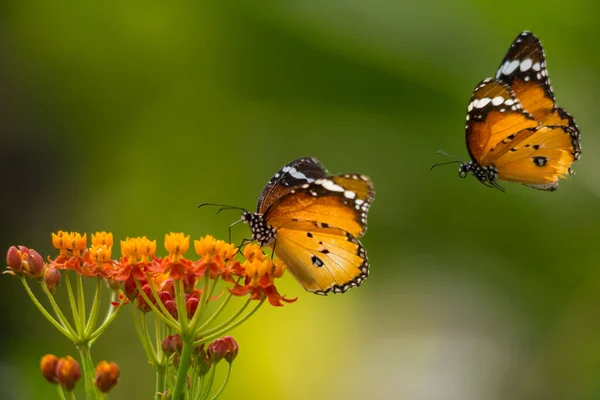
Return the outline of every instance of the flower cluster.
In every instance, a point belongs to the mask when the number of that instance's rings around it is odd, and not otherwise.
[[[61,359],[49,354],[42,359],[41,368],[45,378],[65,390],[72,391],[78,379],[83,375],[88,399],[99,399],[116,385],[120,376],[118,364],[101,361],[94,370],[89,349],[127,304],[131,304],[134,324],[149,361],[157,372],[156,399],[166,395],[170,398],[207,398],[211,393],[216,367],[220,360],[225,359],[229,366],[225,380],[213,398],[218,397],[228,381],[232,363],[238,354],[238,345],[232,337],[223,335],[241,324],[253,315],[264,302],[277,307],[297,300],[284,298],[274,284],[285,272],[285,263],[268,257],[256,244],[248,244],[242,249],[208,235],[192,242],[197,258],[185,258],[190,246],[190,236],[182,233],[165,234],[164,247],[168,254],[163,257],[157,255],[157,242],[144,236],[120,240],[120,258],[113,259],[113,234],[105,232],[92,233],[89,248],[87,234],[60,231],[52,234],[52,243],[59,255],[46,261],[35,250],[22,246],[11,246],[7,253],[7,273],[19,277],[33,302],[47,319],[77,346],[83,368],[71,356]],[[66,283],[73,322],[67,318],[54,298],[54,293],[63,279]],[[54,313],[53,317],[35,296],[26,282],[32,278],[40,282]],[[97,281],[96,293],[88,315],[82,281],[85,277]],[[229,317],[217,324],[218,317],[226,311],[232,297],[247,297],[245,303]],[[112,289],[107,315],[98,327],[102,292],[105,285]],[[149,312],[156,321],[152,330],[145,324]],[[245,309],[252,303],[256,304],[249,312]],[[74,274],[77,285],[70,283]]]

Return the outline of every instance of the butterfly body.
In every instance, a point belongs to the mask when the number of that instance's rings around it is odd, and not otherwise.
[[[571,115],[555,105],[554,93],[547,74],[545,55],[539,39],[530,32],[523,32],[513,42],[497,71],[495,78],[487,78],[476,87],[467,108],[466,125],[466,142],[471,161],[459,165],[459,176],[464,178],[470,173],[485,185],[503,190],[496,182],[501,181],[517,182],[537,189],[553,191],[558,187],[558,180],[574,173],[569,166],[580,157],[579,130]]]
[[[342,293],[352,287],[358,286],[368,275],[368,262],[365,250],[359,240],[366,230],[367,213],[375,194],[369,178],[358,174],[330,175],[315,158],[301,158],[286,164],[266,185],[259,198],[256,212],[243,212],[242,221],[249,225],[253,238],[259,245],[271,247],[276,255],[285,262],[291,272],[306,290],[319,294]]]

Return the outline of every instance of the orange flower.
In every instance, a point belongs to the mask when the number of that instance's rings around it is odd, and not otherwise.
[[[58,360],[56,368],[56,377],[60,385],[68,391],[73,391],[75,384],[81,377],[81,372],[79,364],[76,360],[69,356]]]
[[[67,256],[80,257],[87,247],[87,234],[82,235],[76,232],[67,232],[60,230],[56,234],[52,233],[52,241],[54,247],[60,250],[60,256]]]
[[[170,254],[163,260],[159,259],[155,259],[153,263],[148,266],[148,271],[161,274],[168,274],[173,279],[179,280],[186,276],[192,265],[191,261],[185,259],[183,255],[189,248],[189,234],[186,238],[183,233],[171,233],[166,235],[165,236],[165,247]]]
[[[256,244],[252,243],[251,244],[247,244],[244,248],[243,253],[244,258],[249,261],[252,261],[256,259],[262,261],[266,259],[267,259],[267,255],[263,252],[261,247]]]
[[[150,259],[153,257],[156,250],[156,241],[151,241],[144,236],[142,237],[128,238],[124,241],[120,241],[121,245],[122,256],[115,272],[114,273],[114,278],[119,281],[124,281],[131,277],[141,281],[145,279],[145,272],[150,264]]]
[[[274,306],[283,306],[282,301],[290,303],[294,302],[298,299],[287,299],[279,294],[274,284],[274,279],[281,277],[285,269],[285,264],[279,260],[274,261],[267,258],[263,260],[255,256],[251,261],[247,260],[242,266],[245,272],[245,277],[243,286],[236,283],[234,289],[229,289],[232,294],[236,296],[243,296],[250,293],[250,299],[262,300],[266,298]]]
[[[113,237],[112,233],[108,233],[103,231],[101,232],[97,232],[94,234],[92,234],[92,247],[95,246],[105,246],[110,249],[113,245]]]
[[[231,267],[236,263],[234,258],[238,251],[234,245],[221,240],[217,240],[209,235],[194,241],[195,252],[202,258],[194,264],[194,269],[193,273],[197,276],[202,276],[208,271],[210,279],[215,279],[220,276],[223,276],[225,280],[231,281],[230,276],[232,273]]]

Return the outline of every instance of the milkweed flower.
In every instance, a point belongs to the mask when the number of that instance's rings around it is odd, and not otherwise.
[[[40,367],[42,374],[47,381],[54,384],[58,383],[58,379],[56,375],[56,368],[59,360],[58,357],[52,354],[47,354],[43,356],[40,362]]]
[[[94,383],[95,385],[101,393],[106,393],[110,391],[118,382],[120,377],[120,370],[118,365],[113,362],[101,361],[97,366],[95,372],[95,378]]]
[[[81,378],[81,372],[79,364],[76,360],[69,356],[59,359],[56,366],[56,376],[59,384],[68,391],[72,391],[74,389],[76,382]]]
[[[233,289],[229,289],[230,293],[236,296],[244,296],[249,294],[251,299],[260,300],[267,299],[274,306],[283,306],[283,302],[291,303],[296,301],[298,298],[288,299],[278,293],[274,283],[275,279],[280,278],[283,274],[285,270],[285,264],[280,260],[272,260],[263,255],[258,254],[254,248],[250,247],[250,249],[245,249],[243,254],[248,255],[247,260],[242,265],[244,280],[244,286],[236,283]]]

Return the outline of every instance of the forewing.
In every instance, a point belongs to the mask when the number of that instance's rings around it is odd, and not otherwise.
[[[336,293],[342,293],[352,287],[358,286],[368,276],[369,268],[366,252],[359,241],[352,235],[338,228],[326,227],[311,221],[295,221],[276,231],[275,254],[286,263],[288,269],[306,290],[319,294]]]
[[[300,221],[309,221],[317,223],[320,227],[331,227],[338,228],[356,237],[361,237],[367,229],[367,214],[374,197],[374,188],[368,177],[356,174],[346,174],[317,179],[311,183],[307,183],[291,191],[272,204],[266,211],[264,215],[265,220],[269,225],[277,230],[284,227],[288,224]]]
[[[466,140],[468,150],[473,161],[482,166],[490,165],[495,157],[489,152],[503,141],[510,140],[519,132],[525,129],[538,126],[538,122],[530,114],[523,110],[520,103],[508,85],[501,81],[488,78],[480,83],[474,90],[467,109]]]
[[[522,107],[544,125],[562,125],[576,129],[576,125],[572,117],[565,111],[556,107],[554,93],[548,77],[545,54],[540,40],[531,32],[522,32],[513,42],[502,62],[496,74],[496,78],[508,84],[511,88],[521,103]]]
[[[262,191],[257,203],[257,212],[262,214],[277,200],[294,189],[305,184],[313,182],[328,175],[328,173],[319,161],[311,157],[306,157],[297,159],[287,164],[274,174]]]

